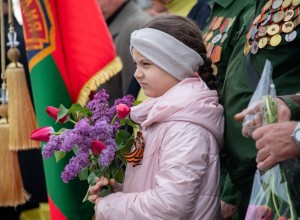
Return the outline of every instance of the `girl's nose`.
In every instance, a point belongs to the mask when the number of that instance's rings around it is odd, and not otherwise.
[[[136,68],[136,70],[134,74],[134,77],[138,79],[142,78],[143,76],[143,72],[138,68]]]

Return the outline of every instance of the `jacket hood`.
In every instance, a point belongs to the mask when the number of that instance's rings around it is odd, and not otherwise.
[[[223,107],[219,104],[217,92],[213,90],[210,90],[202,80],[198,78],[189,78],[182,81],[166,92],[163,96],[156,98],[149,98],[137,106],[131,108],[131,112],[130,116],[132,120],[143,127],[149,126],[154,123],[158,123],[172,121],[186,121],[198,124],[211,132],[217,140],[219,147],[223,146],[224,119],[223,114]]]

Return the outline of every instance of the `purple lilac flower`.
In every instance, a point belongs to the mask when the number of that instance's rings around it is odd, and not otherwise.
[[[105,141],[107,139],[112,138],[114,134],[113,131],[113,126],[108,123],[105,121],[98,121],[95,123],[94,130],[95,128],[96,138],[98,140]]]
[[[108,166],[113,160],[115,155],[116,149],[117,151],[117,146],[114,140],[115,139],[110,138],[105,141],[106,147],[107,145],[106,149],[102,150],[101,154],[98,160],[100,166]]]
[[[65,168],[61,175],[63,182],[67,183],[71,180],[76,177],[79,172],[85,167],[89,165],[89,159],[88,161],[89,155],[89,154],[85,152],[81,152],[74,156],[70,159],[69,163]]]
[[[42,149],[42,154],[45,159],[49,158],[53,155],[55,151],[59,151],[62,144],[63,139],[62,135],[52,135],[51,134],[50,139],[44,146],[43,151]]]
[[[94,122],[100,119],[109,121],[108,114],[109,107],[108,102],[108,95],[104,89],[101,90],[95,94],[93,100],[89,101],[87,105],[87,106],[93,114],[92,119]]]

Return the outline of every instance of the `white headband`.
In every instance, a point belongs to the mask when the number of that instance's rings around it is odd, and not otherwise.
[[[131,42],[130,51],[134,48],[141,54],[155,64],[168,73],[173,76],[180,81],[186,78],[189,78],[195,76],[194,73],[198,71],[198,67],[203,65],[203,60],[198,53],[167,33],[160,31],[156,29],[148,28],[138,30],[134,31],[131,35]]]

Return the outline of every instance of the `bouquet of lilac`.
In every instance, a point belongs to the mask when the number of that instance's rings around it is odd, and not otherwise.
[[[65,123],[69,121],[75,124],[74,129],[62,129],[56,132],[52,127],[43,127],[36,130],[31,133],[31,139],[44,142],[47,142],[42,149],[42,154],[45,159],[55,156],[57,162],[65,156],[67,152],[73,152],[74,155],[64,169],[61,175],[62,180],[66,183],[78,176],[80,180],[87,180],[90,186],[95,184],[95,177],[106,176],[107,179],[113,178],[122,183],[124,176],[124,169],[126,164],[126,160],[124,154],[129,153],[134,139],[133,134],[127,131],[129,126],[136,128],[136,125],[129,119],[130,107],[135,104],[133,96],[128,95],[120,99],[115,100],[114,106],[109,107],[108,102],[108,95],[105,90],[101,90],[94,95],[93,100],[89,101],[86,107],[83,107],[79,104],[74,104],[68,109],[61,105],[59,109],[50,106],[45,109],[47,113],[58,122]],[[102,197],[112,192],[109,186],[100,192]],[[89,194],[89,189],[87,193],[83,201],[86,201]]]

